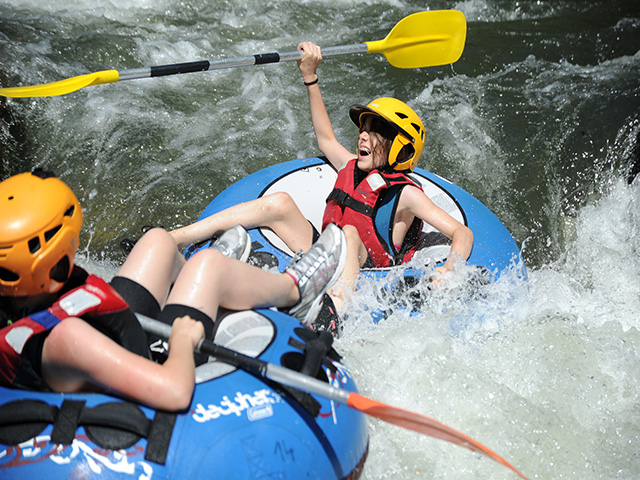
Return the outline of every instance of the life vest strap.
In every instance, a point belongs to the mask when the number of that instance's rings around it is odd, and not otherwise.
[[[338,203],[347,207],[357,212],[367,216],[372,217],[374,213],[374,208],[356,200],[345,192],[341,190],[334,188],[327,198],[327,201],[334,200]]]

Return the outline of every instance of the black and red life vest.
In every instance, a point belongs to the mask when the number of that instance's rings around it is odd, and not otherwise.
[[[376,169],[368,173],[364,179],[358,182],[358,174],[362,173],[357,167],[357,159],[353,159],[345,164],[338,173],[338,177],[332,191],[328,196],[323,218],[323,229],[332,222],[340,226],[353,225],[358,230],[360,237],[376,267],[387,267],[407,262],[415,254],[419,233],[422,228],[422,221],[416,217],[406,235],[402,245],[397,249],[393,242],[393,233],[394,221],[401,191],[406,185],[422,188],[402,172],[386,173]]]
[[[22,351],[28,339],[34,335],[50,329],[66,318],[73,317],[96,318],[102,316],[109,316],[126,311],[129,307],[123,298],[104,280],[94,275],[89,275],[86,279],[84,284],[64,294],[47,309],[29,315],[5,327],[0,330],[0,385],[11,386],[14,380],[21,361]]]

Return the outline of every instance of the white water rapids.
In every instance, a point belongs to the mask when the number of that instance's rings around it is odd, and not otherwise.
[[[353,298],[353,314],[337,344],[364,395],[438,419],[495,450],[532,479],[640,479],[640,185],[625,181],[630,162],[637,156],[640,103],[640,12],[636,1],[469,0],[456,2],[400,0],[349,1],[165,0],[0,0],[0,80],[4,86],[41,83],[108,68],[124,69],[296,49],[298,41],[309,39],[327,47],[383,38],[403,16],[424,9],[457,8],[466,14],[469,25],[464,56],[453,66],[414,70],[394,70],[381,56],[359,55],[325,61],[319,69],[321,87],[338,136],[347,144],[355,141],[355,131],[346,113],[347,106],[383,95],[397,96],[413,106],[427,125],[427,147],[419,165],[455,182],[481,200],[505,223],[522,249],[528,273],[527,284],[508,275],[470,303],[464,286],[427,294],[422,314],[410,317],[397,313],[375,327],[357,311],[379,300],[367,285]],[[10,101],[1,105],[7,128],[3,129],[0,170],[4,176],[40,165],[53,169],[75,188],[86,212],[80,262],[111,276],[122,259],[116,246],[121,237],[138,235],[142,225],[157,224],[172,228],[194,221],[213,196],[238,179],[266,165],[317,154],[304,89],[294,64],[190,74],[86,88],[69,96]],[[496,463],[464,449],[370,419],[370,451],[363,477],[367,479],[512,479],[516,476]]]

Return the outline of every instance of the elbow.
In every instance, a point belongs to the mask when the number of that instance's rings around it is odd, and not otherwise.
[[[469,257],[473,249],[474,237],[473,233],[469,228],[465,226],[466,231],[465,232],[466,242],[467,246],[466,253],[465,262]]]
[[[181,411],[185,410],[189,408],[191,404],[193,393],[193,388],[188,392],[184,392],[180,395],[177,395],[173,404],[168,407],[167,410],[174,411]]]
[[[183,336],[179,336],[178,340],[170,341],[170,350],[168,359],[160,367],[162,375],[156,377],[157,387],[155,391],[160,394],[154,396],[154,403],[156,403],[156,408],[173,411],[185,410],[190,406],[195,388],[195,367],[193,349],[188,337]]]
[[[460,240],[470,247],[473,245],[474,237],[473,233],[470,228],[464,225],[462,225],[459,230],[459,234]]]
[[[189,386],[185,381],[184,385],[175,385],[164,395],[160,395],[155,406],[153,407],[168,411],[182,411],[188,409],[191,404],[194,390],[194,385],[192,382]]]
[[[169,367],[166,371],[167,376],[163,382],[162,394],[157,396],[158,408],[170,411],[181,411],[187,409],[191,403],[195,387],[195,366],[193,363],[193,355],[191,352],[189,357],[192,361],[187,363],[186,368],[172,368],[176,365],[169,366],[167,363],[171,364],[171,356],[163,366]]]
[[[195,378],[189,384],[185,384],[179,391],[176,395],[174,408],[177,410],[184,410],[188,408],[191,404],[195,386]]]
[[[469,257],[471,253],[473,248],[474,236],[471,230],[466,226],[462,225],[455,231],[452,237],[452,251],[458,254],[466,261]]]

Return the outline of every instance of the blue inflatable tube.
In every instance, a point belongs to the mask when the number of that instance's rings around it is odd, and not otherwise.
[[[472,230],[474,237],[474,246],[467,263],[480,267],[496,278],[513,265],[519,265],[521,277],[527,277],[519,248],[504,224],[482,203],[460,187],[428,171],[417,168],[411,175],[421,186],[434,203]],[[225,189],[206,207],[200,217],[202,219],[234,205],[276,192],[286,192],[290,194],[305,216],[320,231],[325,200],[332,188],[338,174],[320,157],[294,160],[271,166],[247,176]],[[270,230],[260,228],[249,231],[254,243],[253,254],[259,256],[258,263],[275,266],[282,271],[287,266],[293,253]],[[449,241],[426,224],[422,233],[426,243],[420,254],[436,264],[443,261],[449,253]],[[389,269],[370,269],[364,274],[383,277],[388,273]],[[405,268],[405,276],[417,275],[411,268],[393,267],[391,268]]]
[[[128,479],[201,479],[224,478],[245,479],[268,478],[294,479],[307,478],[337,479],[358,478],[367,455],[368,439],[364,415],[346,406],[312,395],[289,389],[221,363],[211,361],[196,368],[197,384],[189,411],[176,414],[157,411],[103,394],[59,394],[0,388],[0,477],[11,479],[68,479],[73,478]],[[305,348],[316,333],[302,327],[296,319],[271,309],[223,314],[216,332],[215,343],[277,365],[299,370],[305,363]],[[337,353],[329,345],[322,354],[315,376],[337,388],[357,391],[353,378]]]

